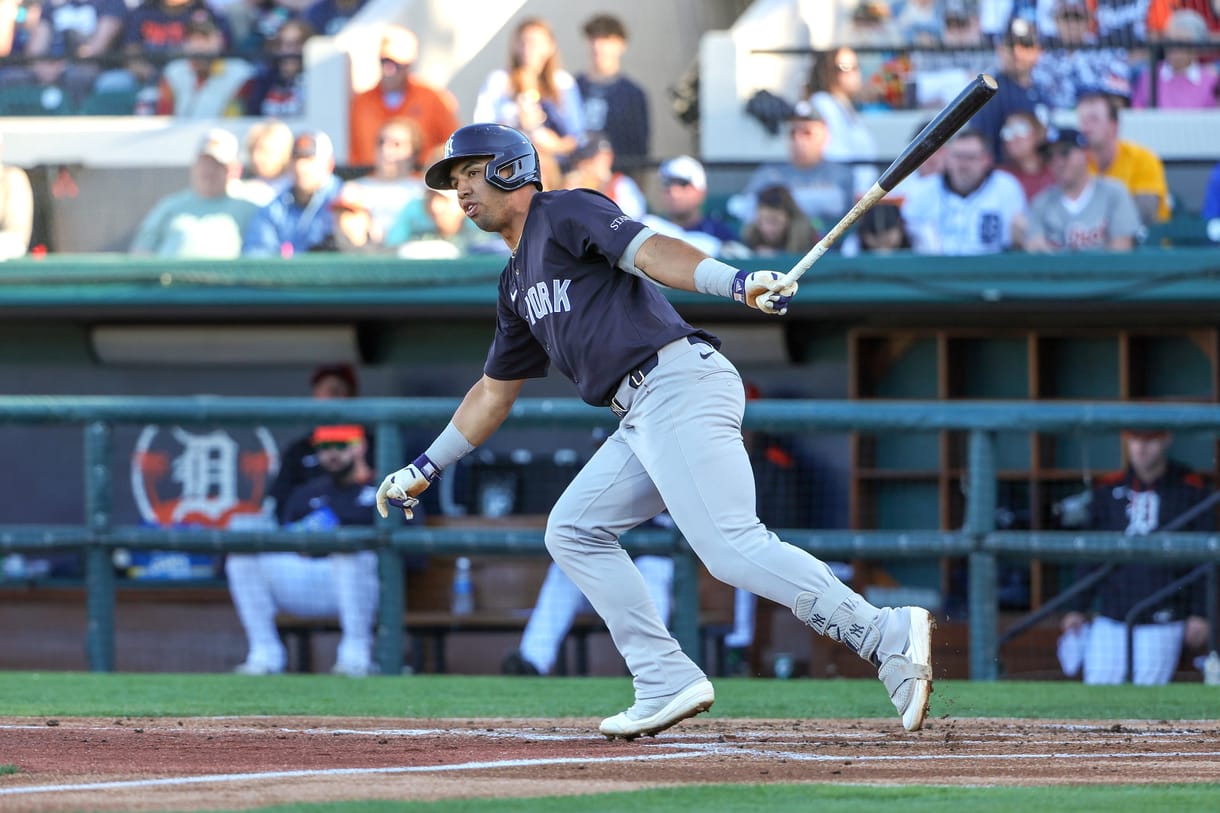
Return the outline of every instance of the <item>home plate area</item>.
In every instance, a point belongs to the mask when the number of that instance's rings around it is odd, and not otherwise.
[[[906,733],[892,720],[756,720],[703,717],[685,722],[665,733],[628,742],[602,738],[593,719],[419,720],[245,717],[241,718],[0,719],[0,743],[11,772],[0,775],[0,808],[6,811],[238,809],[261,805],[353,799],[430,799],[581,794],[699,783],[820,782],[998,785],[1107,784],[1212,781],[1220,774],[1220,722],[1079,721],[943,718],[929,720],[922,732]]]

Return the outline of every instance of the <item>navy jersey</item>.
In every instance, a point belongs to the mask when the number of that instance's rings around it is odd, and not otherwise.
[[[337,483],[330,474],[322,474],[310,480],[293,491],[287,499],[281,521],[287,525],[297,525],[305,529],[321,530],[341,526],[373,524],[373,513],[371,509],[375,504],[377,485],[372,483],[347,484]]]
[[[695,333],[719,347],[718,339],[685,323],[654,284],[614,267],[623,252],[644,226],[628,218],[611,200],[592,190],[576,189],[534,194],[517,249],[500,276],[496,331],[484,369],[486,376],[502,381],[546,376],[550,362],[576,385],[581,398],[591,405],[606,406],[623,377],[665,344]]]
[[[1167,470],[1153,485],[1143,484],[1129,467],[1125,472],[1104,478],[1092,493],[1090,528],[1097,530],[1124,531],[1130,535],[1144,535],[1160,530],[1206,498],[1209,492],[1201,478],[1183,466],[1171,461]],[[1098,611],[1101,615],[1121,621],[1136,604],[1191,570],[1193,565],[1184,566],[1166,562],[1147,561],[1120,564],[1115,571],[1089,592],[1096,598]],[[1205,615],[1203,587],[1197,583],[1166,598],[1163,604],[1149,609],[1149,614],[1141,617],[1138,622],[1180,620],[1189,615]],[[1211,532],[1215,528],[1212,511],[1205,511],[1177,530],[1185,532]],[[1087,609],[1089,596],[1076,600],[1076,609]],[[1080,569],[1082,574],[1094,566]]]

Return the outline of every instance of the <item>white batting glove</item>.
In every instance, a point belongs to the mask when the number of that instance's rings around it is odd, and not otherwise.
[[[739,271],[733,281],[732,299],[771,315],[784,315],[787,311],[789,303],[798,290],[798,283],[793,282],[773,292],[769,286],[784,276],[777,271],[757,271],[753,272]]]
[[[384,518],[389,517],[389,507],[401,508],[407,521],[413,518],[413,508],[419,503],[418,496],[440,477],[440,471],[426,455],[421,455],[411,464],[387,476],[380,485],[376,497],[376,504],[379,514]]]

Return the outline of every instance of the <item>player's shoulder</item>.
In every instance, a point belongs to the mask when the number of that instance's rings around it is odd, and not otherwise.
[[[1103,490],[1125,483],[1129,473],[1124,469],[1102,474],[1097,477],[1095,488]]]
[[[1136,142],[1125,140],[1120,140],[1118,147],[1120,154],[1125,154],[1128,160],[1134,163],[1142,165],[1158,165],[1162,164],[1161,158],[1150,148]]]

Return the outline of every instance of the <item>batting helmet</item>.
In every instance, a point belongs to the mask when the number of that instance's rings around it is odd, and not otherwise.
[[[542,185],[538,154],[534,146],[524,134],[503,124],[481,123],[461,127],[450,136],[444,147],[444,157],[429,167],[424,177],[428,187],[440,190],[451,189],[450,171],[454,164],[469,158],[489,158],[485,171],[487,182],[503,191],[512,191],[532,183],[541,191]],[[506,167],[512,171],[505,174]]]

